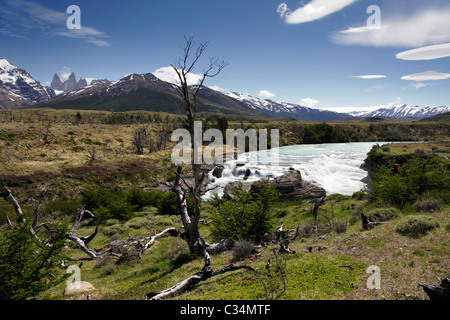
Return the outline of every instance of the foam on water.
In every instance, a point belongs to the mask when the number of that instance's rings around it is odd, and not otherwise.
[[[209,192],[204,195],[205,200],[210,199],[214,194],[223,195],[223,189],[227,184],[238,181],[244,181],[245,171],[250,168],[251,174],[246,181],[252,182],[267,178],[273,178],[283,175],[290,167],[299,170],[304,180],[323,187],[327,192],[327,194],[339,193],[345,195],[350,195],[364,188],[365,184],[361,181],[368,173],[360,168],[360,167],[373,145],[378,144],[375,142],[363,142],[361,143],[319,144],[313,145],[297,145],[281,147],[271,151],[279,154],[279,165],[275,166],[268,164],[258,164],[257,161],[253,161],[258,154],[257,152],[245,153],[240,155],[237,160],[228,161],[224,163],[224,169],[221,178],[209,177],[215,180],[212,184],[208,185]],[[239,162],[245,165],[238,165]]]

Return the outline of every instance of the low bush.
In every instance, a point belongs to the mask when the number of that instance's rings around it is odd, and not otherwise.
[[[135,217],[126,222],[126,226],[127,226],[134,229],[138,229],[144,226],[144,224],[148,222],[149,221],[147,218],[143,217]]]
[[[414,205],[414,207],[417,211],[430,212],[442,210],[443,206],[441,200],[437,199],[423,199],[425,200],[417,201]]]
[[[345,233],[347,230],[347,223],[344,221],[335,220],[334,222],[333,220],[332,226],[333,230],[337,233]]]
[[[431,216],[423,215],[413,215],[400,219],[397,223],[396,228],[396,232],[400,233],[401,235],[408,236],[415,238],[418,238],[425,235],[430,231],[439,227],[439,221],[435,218]]]
[[[157,208],[159,214],[170,215],[175,215],[179,214],[176,194],[171,192],[164,192],[160,190],[155,190],[145,191],[141,189],[135,188],[128,190],[111,190],[107,188],[101,188],[97,189],[90,189],[84,191],[81,202],[86,205],[87,209],[92,211],[100,220],[117,219],[121,221],[125,221],[133,218],[134,212],[139,211],[148,206],[152,206]],[[192,212],[193,208],[193,198],[187,197],[188,212]]]
[[[234,245],[232,250],[233,260],[234,261],[240,261],[245,259],[251,254],[254,249],[255,245],[252,241],[244,240],[238,240]]]
[[[361,190],[361,191],[354,192],[352,195],[352,199],[361,200],[363,200],[367,198],[367,193]]]
[[[397,209],[392,207],[390,208],[377,208],[373,209],[366,214],[366,217],[371,221],[378,221],[376,222],[386,221],[399,216],[400,212],[401,211]]]
[[[121,224],[117,224],[104,228],[103,232],[104,234],[109,236],[118,235],[122,233],[127,231],[129,229],[128,226]]]

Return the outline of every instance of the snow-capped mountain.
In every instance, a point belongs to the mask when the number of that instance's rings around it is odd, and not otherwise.
[[[51,88],[47,88],[43,86],[37,81],[26,71],[13,65],[7,59],[0,58],[0,87],[1,91],[0,108],[11,108],[20,107],[32,103],[38,103],[47,101],[54,97],[55,93]]]
[[[174,113],[175,114],[184,114],[184,107],[180,99],[178,91],[173,84],[163,81],[151,73],[143,74],[130,74],[119,80],[114,82],[104,81],[92,81],[90,85],[59,95],[50,101],[37,105],[39,107],[73,109],[120,111],[143,110]],[[198,112],[203,114],[218,113],[254,116],[263,116],[259,112],[249,108],[245,104],[204,86],[199,92],[198,98]]]
[[[303,106],[296,104],[281,102],[277,102],[267,99],[258,98],[247,94],[232,92],[224,92],[225,95],[244,103],[249,107],[255,110],[261,111],[265,114],[274,117],[292,117],[298,120],[309,121],[330,121],[352,117],[347,114],[334,112],[332,111],[316,109]]]
[[[358,117],[380,117],[403,118],[415,118],[420,119],[448,112],[450,112],[450,106],[411,106],[404,104],[402,105],[396,105],[381,107],[377,109],[370,111],[358,111],[349,113],[353,116]]]

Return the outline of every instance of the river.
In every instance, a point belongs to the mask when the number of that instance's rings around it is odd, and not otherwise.
[[[360,168],[372,146],[377,144],[381,145],[388,142],[355,142],[353,143],[311,144],[285,146],[272,150],[279,158],[279,165],[260,164],[256,161],[252,161],[259,152],[250,152],[239,155],[238,159],[225,162],[221,179],[213,177],[210,171],[209,176],[215,181],[207,186],[209,190],[202,198],[206,200],[210,199],[214,194],[223,195],[223,189],[229,182],[244,181],[245,172],[249,169],[251,173],[246,182],[252,182],[267,178],[273,178],[283,175],[290,167],[299,170],[304,180],[323,187],[328,195],[336,193],[347,195],[351,195],[355,192],[365,188],[365,184],[361,180],[367,176],[367,172]]]

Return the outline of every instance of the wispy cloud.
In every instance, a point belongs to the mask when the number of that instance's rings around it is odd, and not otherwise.
[[[70,67],[64,66],[63,67],[59,73],[60,78],[63,82],[67,80],[68,80],[69,77],[72,72]]]
[[[386,75],[360,75],[358,76],[352,76],[352,78],[367,79],[377,79],[386,78]]]
[[[401,77],[402,80],[407,80],[420,82],[422,81],[441,80],[450,79],[450,73],[442,73],[437,71],[431,70],[433,71],[429,71],[407,75]]]
[[[379,29],[369,28],[367,26],[353,27],[338,32],[332,33],[331,38],[336,43],[348,45],[358,45],[382,47],[383,46],[406,47],[416,47],[442,43],[450,41],[450,21],[449,16],[450,10],[450,6],[437,9],[421,10],[413,14],[406,18],[399,14],[383,18]]]
[[[406,51],[401,52],[396,55],[396,59],[409,60],[430,60],[442,58],[450,56],[450,43],[444,43],[444,44],[428,46],[418,48]]]
[[[261,90],[258,95],[259,98],[268,99],[268,98],[272,98],[276,97],[276,94],[273,93],[267,90]]]
[[[435,85],[432,83],[424,83],[420,82],[418,83],[414,83],[409,85],[409,87],[416,89],[424,88],[430,86]]]
[[[293,11],[291,11],[285,3],[279,4],[277,11],[280,15],[280,17],[285,19],[286,23],[292,24],[296,24],[308,22],[321,19],[327,16],[339,11],[359,0],[313,0],[305,5]]]
[[[25,38],[24,32],[37,29],[46,34],[53,36],[60,36],[74,38],[83,40],[94,45],[103,47],[112,45],[108,40],[110,38],[108,34],[94,28],[82,25],[81,29],[67,30],[66,22],[69,16],[66,12],[57,11],[35,2],[22,0],[5,0],[3,5],[0,6],[0,14],[2,17],[0,24],[0,30],[7,29],[21,30],[21,33],[15,32],[8,35]],[[8,26],[5,29],[4,25]]]

